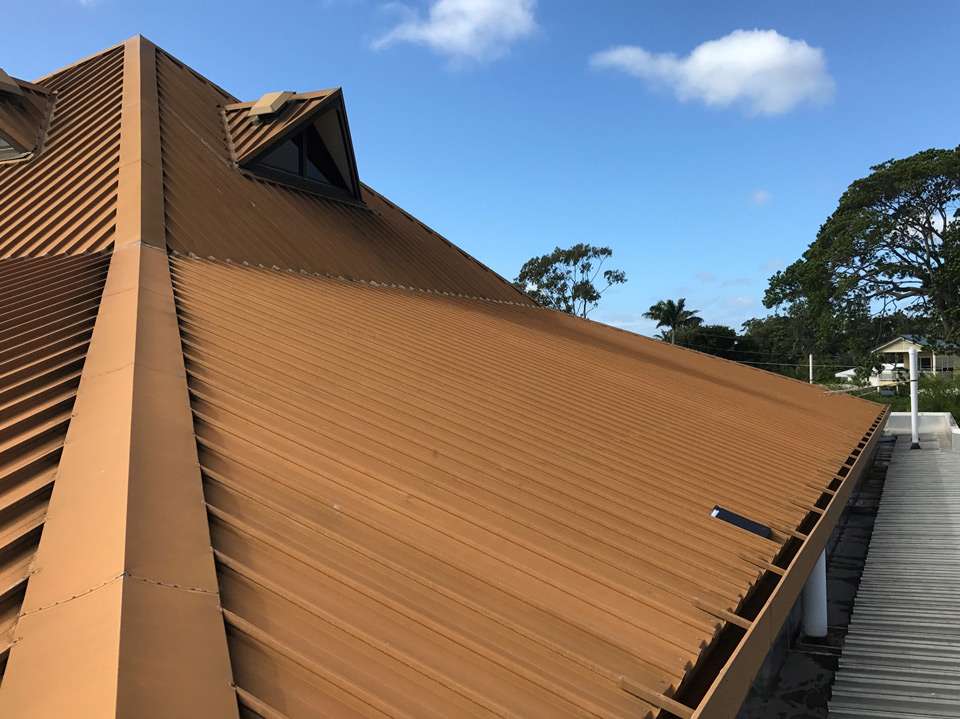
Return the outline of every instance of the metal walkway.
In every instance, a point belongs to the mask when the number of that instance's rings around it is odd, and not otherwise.
[[[938,438],[921,436],[922,451],[910,451],[909,437],[899,437],[889,467],[867,557],[843,649],[829,707],[831,718],[927,719],[960,716],[960,453],[939,448]]]

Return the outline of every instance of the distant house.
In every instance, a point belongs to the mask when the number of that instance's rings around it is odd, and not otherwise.
[[[878,372],[874,370],[869,379],[869,385],[878,387],[903,381],[909,371],[909,352],[911,348],[917,348],[920,374],[932,374],[953,373],[960,365],[960,354],[943,340],[910,334],[903,334],[895,337],[873,351],[882,358],[882,369]],[[834,374],[839,380],[852,383],[855,379],[855,369],[850,369]]]

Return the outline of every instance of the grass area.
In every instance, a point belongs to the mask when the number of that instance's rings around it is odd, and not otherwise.
[[[919,389],[919,410],[926,412],[950,412],[956,419],[960,419],[960,377],[938,377],[922,376]],[[891,405],[892,411],[910,411],[909,386],[905,384],[899,386],[899,394],[892,396],[884,396],[872,393],[866,394],[865,398]]]

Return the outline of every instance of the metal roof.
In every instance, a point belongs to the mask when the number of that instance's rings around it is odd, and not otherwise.
[[[876,348],[873,352],[880,352],[885,348],[901,340],[904,340],[921,348],[934,347],[932,348],[946,350],[955,349],[955,346],[942,339],[926,337],[925,336],[909,334],[903,334],[895,337]]]
[[[90,250],[113,247],[79,384],[46,520],[23,595],[0,616],[16,634],[0,689],[2,716],[311,717],[323,709],[336,716],[645,716],[666,710],[683,717],[732,716],[871,453],[886,412],[871,403],[537,307],[503,279],[365,186],[362,205],[321,198],[242,173],[232,162],[223,111],[237,100],[140,36],[38,82],[57,92],[49,144],[33,159],[0,170],[0,246],[7,255],[83,253],[75,262],[108,262]],[[709,516],[716,504],[773,530],[768,540]],[[29,278],[24,259],[9,259],[0,271]]]
[[[99,251],[110,247],[115,223],[120,133],[120,111],[122,94],[123,49],[114,48],[42,80],[37,84],[53,93],[52,117],[41,152],[33,160],[0,162],[0,258]]]
[[[328,706],[331,713],[402,716],[462,716],[510,711],[522,716],[643,716],[655,708],[621,688],[620,679],[669,696],[780,549],[787,533],[798,527],[878,410],[873,404],[833,399],[802,384],[543,309],[459,299],[177,257],[172,271],[236,681],[254,707]],[[718,502],[778,529],[778,541],[768,541],[709,516]],[[299,665],[317,685],[292,672],[264,677],[263,665]]]
[[[164,193],[168,247],[179,252],[322,273],[350,278],[530,304],[524,295],[456,247],[367,186],[361,189],[366,208],[338,202],[262,181],[236,170],[231,161],[221,109],[235,100],[162,51],[157,56]]]
[[[97,312],[110,255],[101,253],[86,256],[30,258],[0,261],[0,678],[14,637],[29,571],[39,540]]]
[[[960,716],[960,622],[955,604],[960,588],[957,528],[960,524],[960,453],[939,447],[936,438],[923,437],[921,451],[911,451],[909,437],[899,437],[888,471],[880,504],[830,702],[830,717],[862,717],[926,719]]]

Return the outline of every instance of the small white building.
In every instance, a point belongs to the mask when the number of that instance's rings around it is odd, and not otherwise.
[[[877,387],[894,384],[904,381],[909,371],[909,352],[911,348],[917,348],[920,374],[936,374],[953,373],[956,369],[960,372],[960,355],[944,341],[910,334],[897,336],[874,350],[882,358],[882,368],[879,372],[874,371],[869,380],[869,385]],[[855,379],[855,369],[850,369],[834,374],[839,380],[852,383]]]

